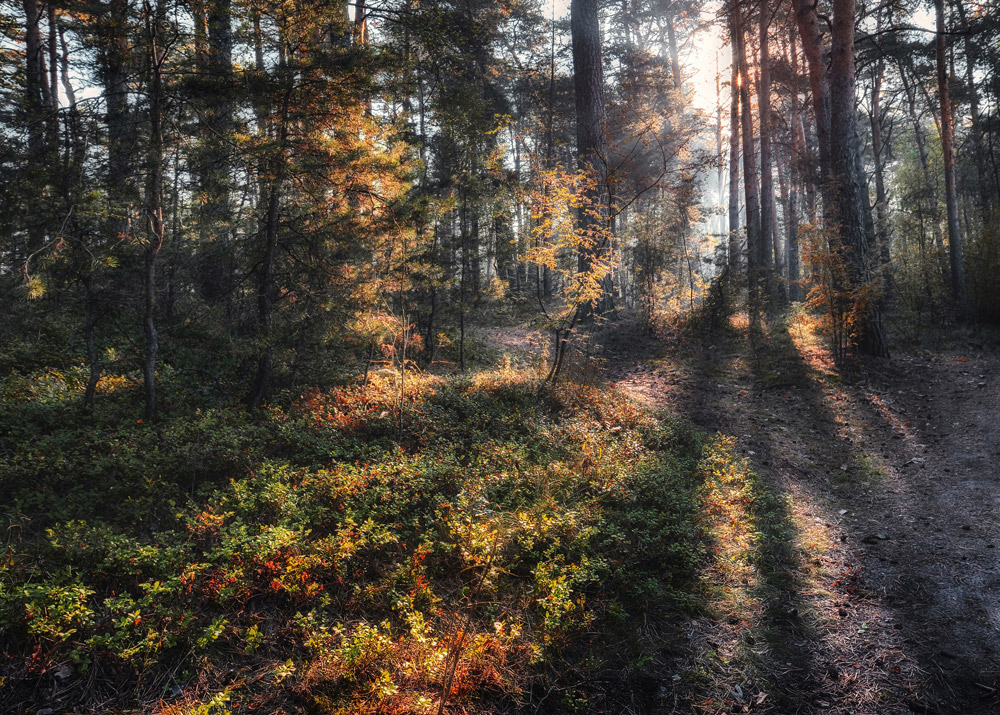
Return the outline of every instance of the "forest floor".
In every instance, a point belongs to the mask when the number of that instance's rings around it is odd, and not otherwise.
[[[739,450],[788,512],[777,516],[792,524],[787,543],[763,544],[772,558],[761,560],[757,574],[711,579],[716,585],[709,611],[682,624],[686,646],[660,662],[662,711],[827,713],[1000,713],[1000,420],[1000,350],[971,338],[955,343],[953,349],[906,351],[842,374],[805,315],[796,313],[769,326],[765,335],[751,345],[744,315],[719,330],[698,334],[687,329],[653,338],[628,325],[610,326],[600,338],[603,379],[643,403],[690,420],[704,430],[734,436]],[[515,352],[539,345],[539,337],[520,330],[494,333],[493,343]]]
[[[901,353],[844,377],[803,315],[781,321],[752,347],[738,318],[725,330],[695,338],[644,339],[631,333],[608,340],[606,379],[639,400],[686,417],[702,428],[735,436],[739,448],[770,487],[785,498],[796,532],[791,557],[776,565],[770,597],[781,601],[768,646],[753,648],[753,635],[743,636],[744,614],[726,622],[693,624],[694,660],[707,650],[728,653],[731,666],[714,688],[730,691],[735,712],[755,709],[746,674],[754,671],[783,691],[796,712],[818,711],[851,713],[942,712],[1000,712],[1000,490],[1000,352],[995,348],[968,341],[953,350]],[[752,669],[739,651],[749,637]]]
[[[108,374],[94,413],[82,412],[80,366],[12,374],[0,381],[0,519],[8,520],[0,546],[0,712],[311,713],[678,713],[865,714],[1000,712],[1000,497],[995,486],[1000,440],[1000,342],[953,329],[932,349],[899,350],[893,358],[837,368],[808,313],[792,310],[751,334],[745,314],[709,330],[696,318],[681,318],[652,337],[630,320],[607,324],[567,361],[561,385],[544,385],[549,339],[507,312],[484,316],[465,347],[470,373],[442,361],[440,374],[374,370],[367,381],[317,389],[251,414],[234,404],[208,405],[202,386],[166,369],[163,382],[175,405],[158,423],[136,420],[137,374]]]

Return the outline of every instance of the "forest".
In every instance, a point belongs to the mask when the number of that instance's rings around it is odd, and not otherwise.
[[[0,713],[160,715],[594,713],[1000,713],[1000,496],[1000,4],[983,0],[0,0]]]

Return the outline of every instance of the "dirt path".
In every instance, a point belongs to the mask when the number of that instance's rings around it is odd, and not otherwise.
[[[784,494],[796,533],[792,563],[770,627],[775,643],[741,651],[738,624],[693,624],[692,652],[711,648],[729,666],[729,682],[715,683],[716,693],[734,712],[951,713],[1000,713],[1000,381],[1000,356],[995,349],[969,346],[966,352],[900,355],[850,379],[842,379],[805,322],[792,322],[753,348],[739,324],[722,336],[654,341],[631,335],[613,337],[606,370],[609,381],[641,400],[684,416],[705,428],[736,436],[739,447],[774,491]],[[784,698],[752,698],[754,672],[782,691]]]

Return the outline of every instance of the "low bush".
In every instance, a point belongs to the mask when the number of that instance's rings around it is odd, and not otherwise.
[[[293,403],[249,414],[235,407],[219,407],[145,423],[107,411],[83,418],[75,401],[56,395],[76,389],[69,379],[43,389],[8,385],[0,422],[11,427],[0,471],[5,540],[0,558],[0,711],[18,711],[41,705],[90,709],[161,709],[165,712],[425,712],[437,707],[442,695],[471,709],[515,708],[540,697],[537,683],[585,694],[588,675],[615,657],[614,646],[631,618],[685,603],[703,553],[699,506],[703,487],[702,440],[689,426],[639,409],[619,394],[598,387],[544,385],[527,374],[506,370],[463,379],[414,375],[401,392],[395,375],[377,372],[368,386],[309,392]]]

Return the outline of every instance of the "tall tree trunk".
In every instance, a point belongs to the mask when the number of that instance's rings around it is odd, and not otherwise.
[[[773,243],[775,222],[774,217],[774,199],[770,121],[770,89],[769,22],[770,18],[768,1],[762,0],[759,11],[759,80],[758,105],[760,144],[760,190],[761,224],[760,241],[758,247],[758,261],[762,274],[765,294],[769,300],[772,292],[770,281],[770,268],[774,251]]]
[[[207,20],[207,28],[209,48],[208,61],[208,68],[212,85],[216,93],[212,98],[212,113],[213,127],[219,134],[215,142],[226,141],[226,135],[232,128],[234,108],[232,83],[234,38],[231,0],[211,0],[208,7]],[[225,164],[227,157],[224,149],[219,151],[220,157]],[[223,193],[228,193],[228,185],[221,188]],[[223,181],[229,181],[226,176]]]
[[[826,179],[831,176],[831,162],[830,133],[831,109],[830,88],[825,64],[823,60],[822,38],[815,3],[808,0],[793,0],[792,5],[809,74],[815,120],[816,137],[819,148],[820,175],[824,177],[819,186],[822,199],[824,213],[829,214],[832,200]]]
[[[738,5],[734,5],[732,17],[733,33],[737,47],[741,112],[741,130],[744,188],[746,211],[748,278],[751,305],[755,311],[758,294],[759,273],[761,268],[761,219],[759,189],[754,140],[752,110],[750,102],[750,86],[742,17]]]
[[[674,87],[679,93],[683,87],[678,48],[674,24],[675,18],[673,14],[669,14],[665,19],[666,24],[667,46],[671,62],[671,70]]]
[[[801,143],[802,171],[801,176],[803,181],[805,202],[809,223],[815,226],[819,225],[819,214],[817,196],[819,181],[816,170],[817,166],[815,156],[818,152],[814,150],[812,125],[804,115],[804,112],[800,112],[798,126]]]
[[[721,72],[719,66],[719,54],[716,50],[715,62],[716,66],[716,143],[717,167],[717,184],[719,213],[716,232],[721,240],[726,231],[721,209],[725,202],[725,187],[724,180],[725,158],[723,151],[723,111],[721,81]]]
[[[103,84],[106,110],[105,119],[107,130],[107,172],[102,182],[109,202],[105,227],[107,232],[97,243],[113,244],[123,240],[130,231],[131,167],[131,114],[128,102],[128,77],[126,71],[127,38],[129,30],[125,0],[111,0],[99,15],[95,33],[99,39],[97,50],[97,73]],[[100,284],[99,264],[89,252],[85,258],[90,264],[83,276],[88,311],[84,331],[90,373],[84,396],[84,406],[89,409],[93,406],[97,387],[103,371],[97,346],[96,329],[105,312]],[[61,26],[59,28],[62,51],[61,65],[64,90],[71,108],[70,117],[77,118],[76,99],[69,73],[69,49]],[[85,158],[86,142],[77,141],[75,165],[82,166]]]
[[[81,119],[80,112],[77,106],[77,99],[70,74],[69,47],[65,35],[65,27],[57,21],[57,30],[61,47],[60,60],[60,72],[62,85],[68,104],[67,120],[70,130],[70,141],[72,152],[71,163],[77,167],[82,167],[86,158],[87,142],[83,141],[81,135]]]
[[[983,144],[983,132],[980,108],[979,90],[975,77],[975,61],[977,52],[968,21],[965,5],[965,0],[953,0],[953,4],[957,8],[962,26],[962,31],[965,54],[965,69],[967,90],[969,94],[971,129],[971,137],[975,158],[977,177],[977,196],[980,211],[985,210],[989,202],[991,191],[990,183],[986,177],[985,154],[985,148]]]
[[[955,174],[953,122],[948,73],[946,63],[945,26],[943,0],[935,0],[936,18],[936,57],[940,110],[940,123],[944,170],[952,295],[963,318],[968,316],[968,305],[963,254],[963,242],[959,222]]]
[[[275,282],[274,278],[280,214],[281,188],[280,182],[277,178],[270,183],[267,208],[263,224],[264,234],[264,252],[261,263],[258,284],[258,330],[262,343],[257,363],[257,370],[254,381],[245,401],[248,409],[255,409],[259,407],[266,393],[271,379],[273,366],[273,347],[272,343],[273,309],[275,298]]]
[[[797,188],[801,182],[807,186],[814,186],[811,163],[809,159],[798,89],[793,89],[791,96],[791,127],[789,193],[786,214],[786,261],[790,301],[802,301],[803,293],[800,283],[800,268],[798,238],[798,196]],[[797,40],[791,29],[789,33],[790,63],[794,74],[797,75],[799,71]],[[811,208],[815,212],[815,189],[811,193]],[[810,220],[815,221],[815,217],[810,216]]]
[[[104,90],[106,112],[105,119],[108,137],[108,166],[106,178],[106,188],[109,204],[108,208],[110,241],[118,241],[126,237],[129,231],[132,201],[134,194],[131,186],[132,168],[131,162],[134,136],[132,114],[129,103],[129,76],[127,68],[129,45],[128,0],[111,0],[100,15],[100,34],[102,41],[98,51],[101,77]]]
[[[28,130],[28,156],[37,166],[41,166],[41,157],[46,149],[46,137],[44,129],[47,125],[46,117],[49,106],[49,88],[46,77],[44,54],[40,28],[42,9],[38,0],[23,0],[23,7],[25,15],[25,105]],[[36,246],[29,246],[27,253],[35,250]]]
[[[61,76],[63,89],[67,97],[67,102],[70,108],[75,108],[77,103],[77,99],[73,85],[70,77],[69,60],[69,48],[65,36],[65,28],[60,24],[58,28],[59,37],[62,51],[60,56]]]
[[[473,304],[477,302],[482,289],[482,256],[478,200],[470,206],[468,211],[469,243],[469,254],[468,258],[473,298]]]
[[[994,144],[994,138],[995,134],[992,123],[988,123],[986,129],[988,133],[987,140],[988,148],[987,155],[989,156],[994,188],[994,195],[1000,197],[1000,167],[998,167],[997,154]],[[995,105],[1000,103],[1000,76],[994,74],[992,81],[993,98]]]
[[[606,168],[605,131],[606,119],[598,0],[571,0],[571,27],[576,117],[576,136],[579,168],[591,176],[596,183],[588,198],[593,207],[593,211],[580,211],[577,219],[580,230],[594,237],[601,235],[604,228],[606,207]],[[595,269],[600,255],[607,247],[594,240],[593,245],[580,251],[577,269],[583,274]],[[592,319],[595,306],[588,302],[581,308],[581,319],[588,320]]]
[[[876,63],[872,91],[870,123],[875,174],[876,202],[875,206],[876,216],[876,233],[881,271],[886,290],[890,289],[892,278],[890,267],[890,249],[888,201],[884,178],[886,158],[886,151],[883,145],[881,91],[884,72],[884,61],[880,57]],[[881,16],[878,24],[881,26]]]
[[[275,278],[279,232],[282,191],[286,170],[285,146],[287,141],[289,104],[291,89],[285,93],[279,121],[276,153],[270,164],[270,175],[267,190],[267,206],[262,227],[264,250],[259,268],[257,292],[257,331],[261,346],[257,362],[257,371],[250,390],[244,400],[249,410],[257,409],[261,405],[271,381],[273,365],[273,314],[277,291]],[[278,72],[287,80],[283,59],[279,64]]]
[[[783,219],[787,225],[789,218],[789,195],[791,179],[790,162],[784,161],[786,154],[790,159],[791,155],[790,147],[787,151],[782,147],[780,141],[775,143],[775,164],[778,181],[778,195],[774,202],[775,212],[780,205]],[[774,225],[775,273],[777,280],[776,286],[779,299],[785,304],[789,299],[789,294],[787,286],[788,246],[787,240],[783,240],[780,223],[775,216]]]
[[[856,0],[835,0],[830,65],[830,151],[832,174],[837,184],[835,207],[843,259],[848,269],[848,291],[852,305],[844,307],[853,314],[850,339],[860,351],[868,355],[883,356],[888,354],[877,301],[857,292],[870,281],[869,266],[869,238],[866,228],[871,224],[867,184],[861,164],[857,122],[854,46]]]
[[[355,48],[360,49],[367,47],[369,41],[368,26],[368,12],[366,0],[355,0],[355,12],[353,28],[353,44]],[[366,116],[371,116],[372,112],[372,100],[370,94],[366,93],[363,99],[364,112]]]
[[[434,363],[436,352],[436,334],[435,330],[438,304],[437,283],[432,281],[430,291],[430,300],[425,341],[425,348],[428,366]],[[439,265],[439,225],[435,223],[432,233],[433,238],[429,258],[433,265]]]
[[[907,78],[907,69],[900,65],[900,78],[906,95],[908,112],[912,126],[924,183],[920,206],[922,213],[926,202],[928,213],[937,214],[938,199],[930,169],[926,135],[916,108],[916,89]],[[930,220],[934,244],[943,256],[943,239],[939,220]],[[940,261],[939,266],[943,283],[948,283],[948,268]]]
[[[466,194],[467,189],[462,188],[462,207],[459,215],[460,250],[461,267],[460,271],[459,338],[459,369],[464,372],[466,368],[465,352],[466,334],[466,305],[469,265],[467,253],[468,249],[468,242],[466,218],[467,201]]]
[[[355,5],[354,29],[354,44],[359,47],[363,47],[367,45],[368,41],[368,32],[366,0],[356,0]]]
[[[206,0],[191,0],[190,4],[193,23],[195,62],[200,71],[204,72],[209,62],[208,19],[208,11]],[[255,18],[255,29],[258,22],[257,15],[258,11],[255,7],[254,12]]]
[[[157,416],[156,372],[159,349],[158,332],[155,321],[156,295],[156,271],[158,255],[163,243],[164,233],[163,208],[163,102],[164,96],[162,76],[166,42],[163,37],[165,8],[163,0],[158,0],[155,9],[150,6],[148,0],[144,4],[148,43],[149,79],[149,111],[150,133],[147,160],[148,181],[147,198],[147,243],[144,260],[144,318],[145,354],[143,368],[146,420],[155,420]]]
[[[49,98],[49,108],[54,113],[59,111],[59,75],[57,13],[55,5],[50,2],[47,6],[48,36],[48,52],[49,88],[48,92]]]
[[[180,209],[181,201],[180,170],[180,159],[181,147],[178,142],[174,148],[171,171],[170,218],[170,240],[168,245],[166,261],[166,278],[165,295],[163,301],[163,311],[168,323],[173,323],[176,317],[177,276],[179,266],[182,256]]]
[[[798,218],[797,211],[798,205],[797,182],[799,172],[795,161],[793,148],[791,153],[793,158],[790,164],[787,199],[785,211],[786,221],[785,256],[788,288],[788,297],[790,301],[800,301],[802,297],[802,291],[799,283],[800,279],[798,235]]]
[[[740,121],[740,103],[739,46],[735,34],[735,26],[731,22],[731,89],[730,112],[728,218],[729,244],[729,266],[734,277],[740,265],[739,183],[740,141],[739,129]]]
[[[199,239],[200,288],[205,299],[212,305],[224,304],[228,326],[236,325],[232,300],[236,270],[231,225],[231,156],[230,145],[234,123],[233,38],[231,0],[200,0],[193,4],[198,87],[201,93],[195,104],[199,119],[200,144],[194,159],[196,179],[202,200],[198,205],[197,220]]]

